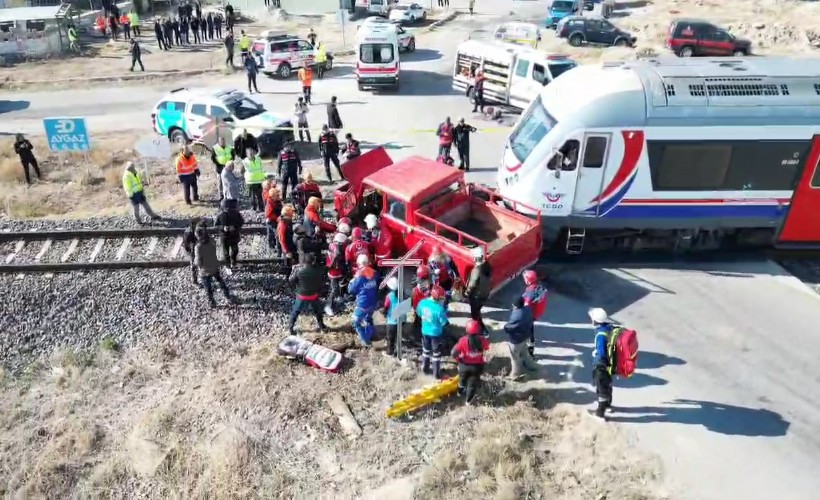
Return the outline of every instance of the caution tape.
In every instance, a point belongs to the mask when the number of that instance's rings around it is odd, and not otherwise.
[[[439,130],[436,128],[409,128],[403,129],[399,128],[393,129],[389,128],[369,127],[352,127],[354,128],[332,129],[336,133],[342,132],[346,133],[351,132],[357,133],[362,132],[369,132],[404,134],[434,134]],[[297,131],[299,130],[319,133],[323,132],[321,128],[307,127],[300,127],[295,125],[291,127],[265,127],[264,130],[269,131]],[[505,133],[509,134],[513,129],[510,127],[490,127],[482,128],[476,127],[476,132],[489,133]],[[215,126],[207,130],[203,129],[206,134],[215,130]]]

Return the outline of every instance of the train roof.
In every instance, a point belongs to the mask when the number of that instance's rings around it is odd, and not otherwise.
[[[820,59],[805,59],[751,57],[747,58],[663,58],[582,66],[566,72],[542,90],[541,97],[548,111],[558,121],[571,117],[582,121],[585,127],[650,126],[678,126],[683,124],[691,126],[776,125],[781,126],[820,125]]]

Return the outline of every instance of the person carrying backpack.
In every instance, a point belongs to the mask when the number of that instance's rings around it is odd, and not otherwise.
[[[595,330],[593,379],[596,389],[598,404],[595,415],[603,419],[607,409],[612,410],[613,375],[628,378],[633,375],[637,366],[638,356],[638,340],[636,330],[629,329],[611,322],[605,310],[601,308],[593,308],[587,311]]]

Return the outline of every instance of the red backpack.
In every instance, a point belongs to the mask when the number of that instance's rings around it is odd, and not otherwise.
[[[609,344],[609,357],[611,365],[610,369],[613,373],[625,378],[631,377],[634,373],[636,369],[638,360],[639,345],[636,331],[622,327],[617,326],[613,328]]]

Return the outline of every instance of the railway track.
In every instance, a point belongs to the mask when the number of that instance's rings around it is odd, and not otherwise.
[[[0,231],[0,274],[19,273],[47,273],[92,270],[116,270],[140,268],[178,268],[187,266],[189,262],[182,245],[183,228],[138,228],[131,229],[26,231],[20,232]],[[264,226],[250,226],[242,229],[243,239],[240,245],[240,261],[244,264],[258,265],[279,263],[280,259],[271,256],[268,250]]]

